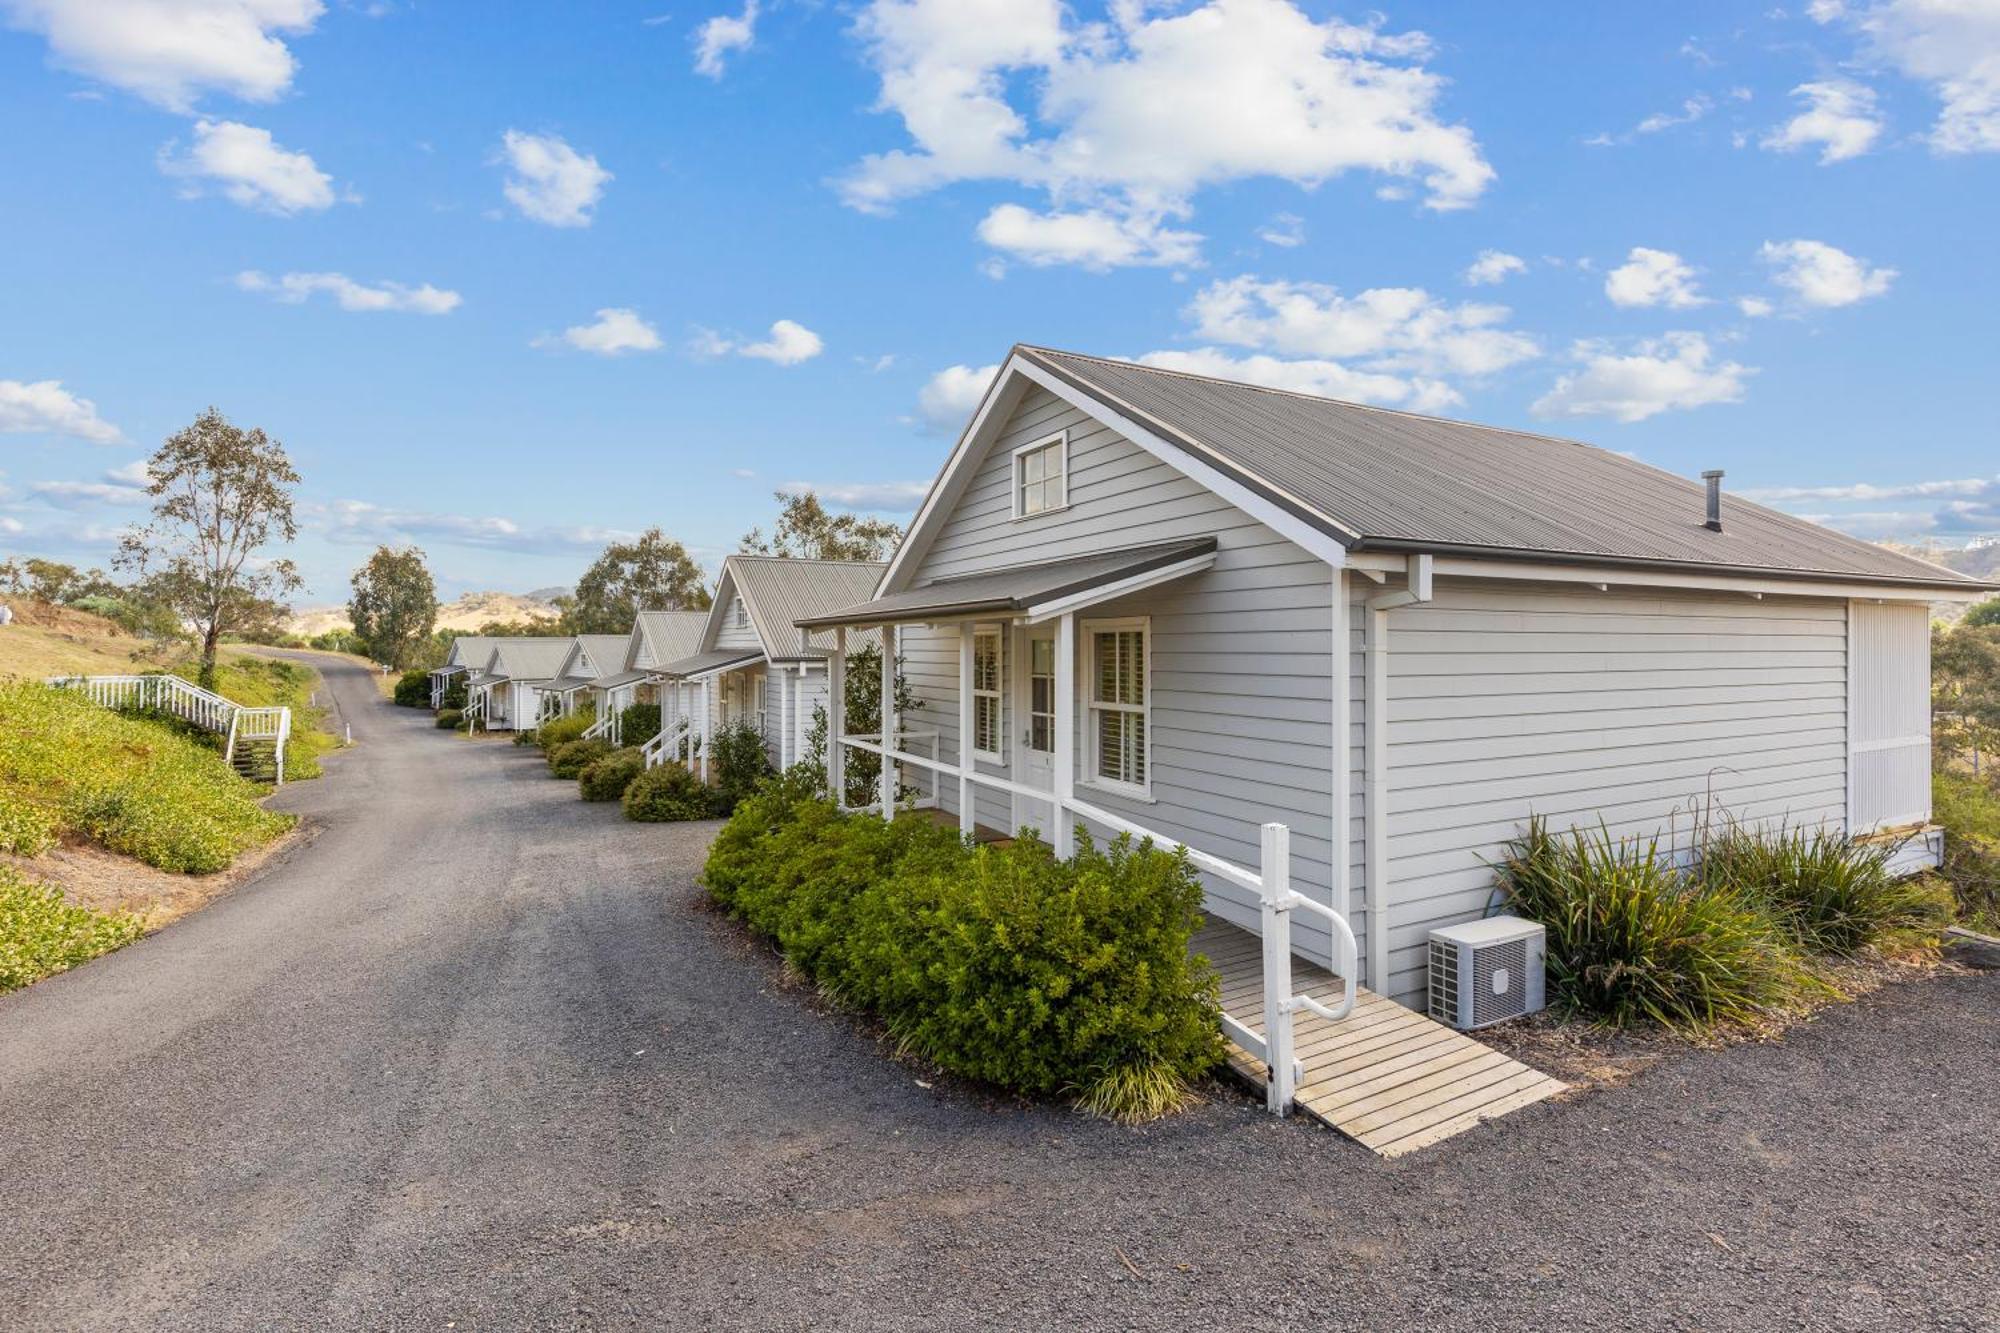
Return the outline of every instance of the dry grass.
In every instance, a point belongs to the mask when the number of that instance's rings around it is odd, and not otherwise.
[[[39,679],[62,674],[124,674],[162,667],[168,658],[160,645],[127,634],[102,617],[21,597],[6,599],[15,614],[13,623],[0,627],[0,675]]]
[[[148,934],[202,907],[312,836],[303,822],[281,837],[239,856],[227,870],[209,874],[183,874],[166,872],[75,838],[35,858],[0,853],[0,865],[9,865],[27,876],[61,889],[66,902],[104,912],[127,912],[140,917]]]

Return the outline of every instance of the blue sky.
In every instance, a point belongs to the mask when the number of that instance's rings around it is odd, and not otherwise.
[[[2000,211],[2000,0],[1677,6],[1394,4],[1380,11],[1285,0],[1060,5],[1047,0],[470,5],[300,0],[0,0],[0,546],[98,563],[137,515],[131,466],[209,403],[282,439],[302,471],[304,603],[336,602],[376,541],[421,544],[446,591],[567,584],[609,536],[659,524],[711,564],[774,511],[772,488],[808,482],[854,505],[905,518],[994,362],[1024,340],[1576,436],[1684,473],[1726,467],[1730,486],[1867,535],[1956,540],[2000,529],[1992,220]]]

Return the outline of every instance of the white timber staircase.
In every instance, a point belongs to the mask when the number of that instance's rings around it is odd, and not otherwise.
[[[167,674],[138,675],[60,676],[47,679],[50,686],[80,690],[95,703],[114,710],[159,712],[172,716],[196,728],[221,736],[224,759],[240,774],[253,781],[283,784],[285,752],[292,725],[289,707],[252,707],[239,704],[182,678]]]

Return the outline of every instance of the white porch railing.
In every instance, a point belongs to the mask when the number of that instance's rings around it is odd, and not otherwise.
[[[1267,1106],[1274,1114],[1285,1115],[1290,1111],[1302,1072],[1294,1054],[1293,1024],[1296,1013],[1307,1010],[1335,1023],[1349,1017],[1356,1003],[1357,943],[1343,913],[1291,890],[1289,828],[1281,823],[1265,823],[1260,830],[1260,868],[1254,872],[1070,796],[991,775],[895,747],[884,748],[879,736],[840,736],[842,746],[877,756],[890,763],[927,769],[939,776],[1052,805],[1057,821],[1069,817],[1183,851],[1194,868],[1254,892],[1259,901],[1263,962],[1263,1035],[1224,1012],[1220,1021],[1226,1037],[1267,1065]],[[1333,938],[1335,970],[1344,982],[1342,1001],[1330,1007],[1294,990],[1292,983],[1291,915],[1300,910],[1323,918]],[[880,812],[880,803],[860,808]]]
[[[291,727],[291,709],[281,706],[253,707],[242,705],[177,676],[164,674],[48,677],[47,685],[81,691],[96,704],[112,709],[133,708],[161,711],[224,737],[224,761],[234,765],[240,750],[252,744],[268,744],[272,749],[276,784],[283,784],[284,754]]]
[[[694,736],[691,720],[684,716],[663,723],[660,731],[640,746],[645,767],[651,768],[669,760],[685,760],[693,757],[698,746],[698,738]]]

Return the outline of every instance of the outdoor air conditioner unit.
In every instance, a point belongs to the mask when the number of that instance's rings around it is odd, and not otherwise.
[[[1429,1011],[1432,1017],[1461,1030],[1477,1029],[1540,1010],[1545,1004],[1545,930],[1540,924],[1507,914],[1433,930],[1429,935]]]

